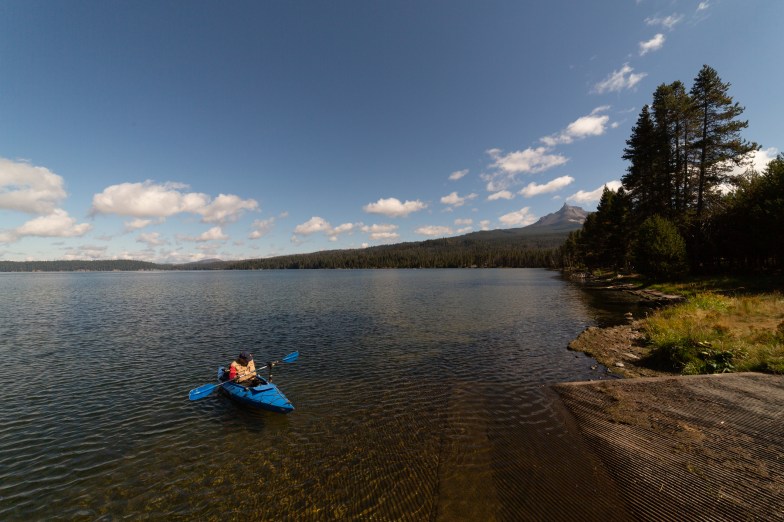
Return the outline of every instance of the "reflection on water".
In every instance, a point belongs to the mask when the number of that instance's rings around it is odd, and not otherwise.
[[[352,271],[0,274],[0,353],[4,386],[0,394],[0,519],[138,517],[205,519],[227,517],[256,519],[509,520],[581,517],[612,519],[618,507],[605,478],[567,429],[547,384],[602,377],[593,360],[566,350],[567,343],[587,325],[597,323],[596,309],[581,290],[544,270],[372,270]],[[297,408],[291,415],[249,411],[216,394],[198,402],[188,402],[187,390],[211,381],[217,367],[243,350],[254,352],[259,362],[300,350],[296,364],[277,366],[273,378]]]

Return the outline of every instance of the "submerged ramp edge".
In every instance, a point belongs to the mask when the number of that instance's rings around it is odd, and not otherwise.
[[[727,520],[784,520],[784,376],[753,373],[645,378],[559,384],[554,386],[567,408],[574,416],[581,434],[589,445],[599,456],[615,481],[628,509],[639,519],[673,520],[694,519]]]

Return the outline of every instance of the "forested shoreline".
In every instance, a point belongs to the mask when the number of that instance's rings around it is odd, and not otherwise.
[[[738,119],[745,109],[729,95],[730,84],[723,82],[715,70],[705,64],[696,77],[690,90],[680,81],[660,85],[654,93],[652,103],[643,107],[622,155],[629,164],[618,191],[605,188],[596,212],[589,215],[582,229],[571,233],[563,249],[563,263],[566,268],[632,271],[660,279],[675,278],[689,274],[780,270],[784,259],[784,158],[781,154],[760,173],[748,168],[750,154],[760,149],[759,145],[742,138],[740,132],[748,127],[748,121]],[[742,175],[734,174],[739,169],[746,169]]]
[[[110,271],[171,270],[244,270],[267,269],[355,269],[380,268],[559,268],[561,264],[561,246],[567,236],[567,232],[541,232],[520,229],[512,231],[497,231],[476,233],[458,237],[371,247],[360,249],[337,250],[255,259],[232,261],[215,261],[181,264],[159,264],[133,260],[77,261],[28,261],[22,262],[0,261],[0,272]]]

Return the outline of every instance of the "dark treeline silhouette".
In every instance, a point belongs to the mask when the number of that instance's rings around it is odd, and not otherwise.
[[[560,251],[558,247],[564,240],[565,234],[538,236],[533,240],[527,238],[513,237],[489,241],[476,241],[460,237],[375,247],[363,249],[339,250],[240,261],[226,264],[225,269],[276,269],[309,268],[347,269],[366,268],[421,268],[514,267],[556,267],[560,265]]]
[[[744,175],[732,176],[733,170],[747,168],[751,153],[761,148],[757,144],[743,139],[739,133],[748,126],[748,121],[738,119],[744,109],[728,95],[730,84],[722,82],[715,70],[706,65],[701,68],[689,92],[681,81],[660,85],[654,93],[652,103],[643,107],[622,155],[629,164],[618,191],[605,189],[596,212],[590,215],[581,230],[571,233],[562,249],[564,266],[575,268],[632,270],[656,277],[676,277],[680,275],[721,270],[768,270],[781,268],[784,255],[784,157],[780,155],[761,173],[748,169]]]
[[[60,260],[58,261],[26,261],[22,262],[6,261],[0,261],[0,272],[47,272],[70,271],[126,271],[159,270],[170,265],[160,265],[153,263],[131,260]]]
[[[295,269],[416,268],[523,267],[555,268],[561,266],[561,247],[568,233],[521,229],[516,229],[478,232],[458,237],[371,247],[360,249],[337,250],[237,261],[217,261],[181,264],[157,264],[138,261],[42,261],[20,262],[0,261],[0,272],[58,271],[216,270]]]

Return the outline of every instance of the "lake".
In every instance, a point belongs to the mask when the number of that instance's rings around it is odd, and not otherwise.
[[[61,519],[108,520],[114,518],[296,520],[446,520],[611,519],[621,508],[601,467],[575,435],[549,384],[606,377],[606,371],[592,359],[567,350],[567,343],[587,326],[617,319],[627,308],[563,280],[557,272],[534,269],[412,270],[70,273],[0,274],[0,353],[4,386],[0,392],[0,520]],[[273,380],[296,406],[290,415],[248,411],[217,393],[198,401],[188,401],[188,390],[213,381],[217,366],[228,364],[242,349],[254,353],[257,367],[299,349],[298,361],[274,367]]]

